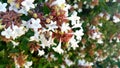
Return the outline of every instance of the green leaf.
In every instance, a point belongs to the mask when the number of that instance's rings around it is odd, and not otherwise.
[[[4,64],[0,64],[0,68],[5,68],[6,65]]]
[[[7,0],[1,0],[0,2],[7,3]]]
[[[11,53],[15,53],[19,52],[19,49],[14,48],[9,51]]]
[[[4,49],[6,49],[6,43],[4,41],[0,41],[0,51]]]
[[[44,14],[49,14],[50,13],[50,9],[45,5],[44,4],[43,10]]]
[[[34,35],[34,33],[30,28],[27,33],[24,35],[28,38],[29,38]]]
[[[38,68],[42,68],[44,66],[40,63],[38,67]]]
[[[8,42],[7,44],[7,48],[8,48],[12,49],[13,47],[13,43],[12,42]]]
[[[43,2],[43,0],[38,0],[39,3]]]
[[[21,17],[22,20],[28,21],[31,17],[30,15],[27,16],[23,14]]]
[[[0,57],[3,57],[4,55],[4,50],[0,51]]]
[[[22,39],[20,44],[21,45],[19,45],[21,50],[25,50],[25,52],[28,52],[29,49],[27,45],[28,45],[28,41],[27,38],[24,37],[23,41]]]

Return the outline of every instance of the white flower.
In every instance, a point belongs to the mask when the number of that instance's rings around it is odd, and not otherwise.
[[[9,39],[13,34],[11,27],[7,27],[9,28],[5,29],[5,31],[3,31],[2,30],[1,35],[4,36]]]
[[[78,8],[78,4],[74,4],[73,6],[76,10]]]
[[[106,2],[109,2],[109,0],[106,0]]]
[[[96,39],[100,39],[98,41],[100,42],[101,37],[102,33],[98,32],[96,32],[92,34],[91,38],[95,40]]]
[[[79,13],[83,11],[80,7],[78,10]]]
[[[79,60],[78,63],[78,65],[84,65],[85,64],[85,60]]]
[[[40,19],[36,19],[36,20],[33,18],[31,18],[31,20],[32,24],[30,24],[30,28],[33,28],[35,32],[36,30],[37,32],[38,28],[41,28],[40,21]]]
[[[31,24],[30,25],[30,21],[27,22],[27,21],[22,20],[22,26],[24,26],[28,29],[29,29]]]
[[[50,57],[55,60],[57,60],[57,59],[54,54],[51,54]]]
[[[58,0],[54,1],[51,5],[51,6],[56,5],[61,6],[61,5],[66,3],[65,0]]]
[[[1,34],[2,35],[6,37],[7,38],[13,37],[12,38],[14,39],[24,34],[25,34],[26,30],[26,28],[25,30],[23,26],[17,27],[19,26],[14,26],[13,24],[13,29],[10,28],[12,27],[7,27],[9,28],[5,29],[5,31],[2,31]]]
[[[49,35],[51,36],[47,39],[46,39],[44,34],[42,34],[41,33],[40,38],[42,44],[40,44],[43,48],[48,47],[50,48],[50,45],[53,45],[51,44],[56,45],[53,41],[55,39],[52,39],[52,34]]]
[[[27,15],[28,14],[24,7],[19,7],[15,6],[18,4],[14,2],[11,2],[9,8],[9,10],[13,10],[18,13],[21,13]]]
[[[21,7],[21,9],[19,8],[17,8],[16,3],[12,2],[11,4],[10,2],[9,10],[13,10],[18,13],[21,13],[27,15],[28,14],[26,10],[24,9],[26,8]]]
[[[81,30],[76,30],[74,34],[75,35],[77,40],[81,40],[83,35],[84,35],[83,30],[84,29],[79,29]]]
[[[78,60],[78,65],[86,66],[90,66],[94,64],[91,62],[86,62],[83,58],[82,60]]]
[[[63,23],[61,27],[61,31],[67,33],[68,31],[69,30],[70,30],[69,24],[67,23]]]
[[[120,42],[120,39],[118,38],[116,38],[116,42]]]
[[[22,13],[23,14],[28,15],[27,10],[26,12],[25,8],[22,7],[19,11],[18,9],[18,13]]]
[[[7,8],[6,10],[7,3],[3,3],[3,5],[0,1],[0,12],[6,12]]]
[[[102,57],[96,57],[95,60],[98,61],[102,61],[106,59],[108,57],[106,56]]]
[[[69,43],[70,45],[73,49],[74,51],[78,46],[79,48],[78,43],[79,42],[74,39],[74,36],[70,39]]]
[[[97,31],[96,31],[91,34],[93,35],[89,37],[93,39],[95,40],[96,39],[100,39],[103,37],[101,37],[102,33]],[[98,29],[94,26],[93,25],[92,30],[96,30]],[[99,41],[101,40],[97,40]]]
[[[12,47],[14,48],[19,45],[19,42],[11,41],[12,42],[14,46]]]
[[[61,64],[63,65],[60,65],[61,68],[66,68],[65,65]]]
[[[120,22],[120,18],[116,17],[118,16],[113,16],[113,22],[116,23]]]
[[[90,8],[92,9],[96,6],[91,5],[90,4]]]
[[[54,60],[55,61],[59,58],[55,57],[55,55],[51,53],[52,54],[49,54],[45,55],[46,60],[47,59],[50,58]]]
[[[26,68],[30,68],[33,62],[31,61],[27,62],[24,64],[24,66]]]
[[[97,43],[102,44],[103,42],[103,41],[100,37],[97,41]]]
[[[81,28],[82,27],[82,23],[78,22],[71,27],[73,28]]]
[[[67,58],[65,58],[65,61],[66,63],[69,67],[74,64],[72,61]]]
[[[76,24],[77,21],[78,23],[80,19],[81,18],[77,16],[77,12],[75,10],[70,17],[67,18],[70,20],[71,20],[71,24],[74,25]]]
[[[85,8],[88,9],[89,9],[90,5],[88,4],[87,3]]]
[[[28,11],[32,8],[35,8],[35,5],[33,4],[34,0],[25,0],[21,3],[22,5],[26,10],[27,11]]]
[[[58,53],[61,54],[63,54],[64,50],[61,48],[61,41],[60,41],[57,47],[53,47],[53,50]]]
[[[94,34],[93,32],[92,39],[100,38],[100,36],[96,31]]]
[[[116,2],[118,0],[114,0],[111,2]]]
[[[46,28],[47,26],[48,30],[52,30],[54,32],[55,29],[59,27],[56,25],[56,20],[55,22],[51,21],[50,24],[46,24]]]
[[[97,24],[101,27],[103,26],[103,23],[101,23]]]
[[[16,7],[16,3],[15,2],[11,2],[9,8],[9,10],[15,10],[13,11],[18,12],[18,8]]]
[[[87,4],[87,1],[84,1],[83,5],[84,3],[84,5]]]
[[[35,32],[34,35],[35,36],[30,37],[30,41],[35,41],[39,42],[40,40],[39,36],[39,32]]]
[[[84,44],[81,48],[81,50],[84,50],[85,49],[85,45]]]
[[[45,54],[44,50],[38,50],[38,56],[41,56]]]
[[[20,68],[20,65],[16,64],[15,63],[15,68]]]
[[[19,26],[14,26],[13,29],[17,36],[21,36],[21,35],[25,34],[26,28],[25,30],[23,26],[17,27]]]
[[[118,56],[119,61],[120,60],[120,56]]]
[[[110,14],[107,14],[106,19],[107,20],[111,19],[110,18]]]
[[[13,24],[13,34],[11,35],[13,39],[14,39],[24,34],[25,34],[26,30],[26,28],[25,30],[23,26],[17,27],[19,26],[14,26]]]
[[[48,0],[45,0],[45,2],[48,2]]]
[[[72,6],[68,4],[64,4],[64,6],[66,7],[62,8],[65,12],[65,16],[68,16],[68,12],[71,7]]]
[[[100,13],[99,16],[102,17],[105,15],[102,13]]]

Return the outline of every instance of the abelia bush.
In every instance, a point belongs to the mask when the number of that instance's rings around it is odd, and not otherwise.
[[[0,68],[119,68],[120,66],[120,33],[120,1],[118,0],[1,0],[0,3],[0,62]]]

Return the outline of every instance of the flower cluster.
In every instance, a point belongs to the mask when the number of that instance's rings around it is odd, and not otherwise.
[[[91,1],[83,0],[72,0],[74,1],[68,0],[19,0],[8,0],[6,1],[2,0],[0,3],[0,53],[2,54],[5,53],[7,60],[5,67],[9,68],[14,67],[19,68],[23,67],[27,68],[34,67],[40,67],[38,68],[45,67],[52,67],[56,68],[61,67],[61,68],[72,67],[79,68],[77,67],[83,68],[87,68],[98,67],[108,60],[111,61],[115,61],[115,63],[109,63],[105,65],[102,66],[104,67],[111,67],[115,68],[120,66],[116,64],[119,63],[120,57],[119,42],[120,44],[120,34],[119,30],[120,16],[119,10],[114,8],[114,7],[119,7],[120,5],[119,0],[110,0],[112,1],[107,0],[101,1],[103,0],[89,0]],[[116,12],[111,11],[114,9],[115,11]],[[108,7],[111,6],[110,8]],[[1,59],[1,54],[0,56]],[[13,63],[12,65],[10,64]]]

